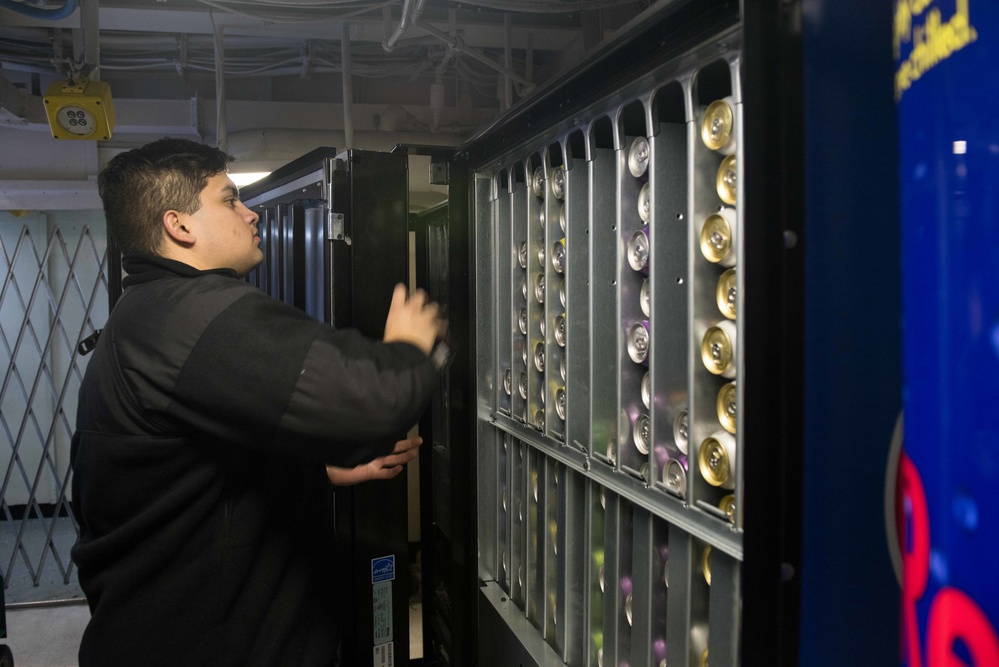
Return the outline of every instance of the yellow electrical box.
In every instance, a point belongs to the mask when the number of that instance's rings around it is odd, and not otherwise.
[[[54,138],[58,139],[103,140],[110,140],[116,121],[110,88],[106,82],[92,82],[84,78],[53,82],[43,100],[49,124]]]

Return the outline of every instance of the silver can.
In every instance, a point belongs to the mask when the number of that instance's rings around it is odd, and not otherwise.
[[[555,324],[554,336],[558,345],[565,348],[566,342],[566,318],[564,314],[561,314],[556,317]]]
[[[539,430],[544,431],[545,427],[545,420],[544,409],[542,408],[536,411],[534,419],[534,426]]]
[[[636,419],[633,431],[633,441],[636,448],[642,455],[649,455],[649,445],[651,425],[648,415],[642,414]]]
[[[524,366],[527,366],[528,360],[527,362],[528,357],[527,350],[526,346],[521,348],[522,350],[522,358]]]
[[[629,172],[636,178],[640,178],[647,172],[650,158],[650,146],[648,140],[644,137],[636,137],[631,144],[628,155],[628,164]]]
[[[565,194],[566,174],[564,167],[556,167],[552,172],[552,194],[558,199],[564,199]]]
[[[535,196],[540,197],[544,197],[545,189],[545,172],[543,166],[539,166],[534,169],[531,184],[531,189]]]
[[[504,390],[507,395],[512,395],[512,370],[509,368],[507,368],[504,375]]]
[[[565,239],[561,239],[553,245],[552,254],[552,261],[553,267],[558,274],[563,274],[565,270],[567,257],[566,252]]]
[[[565,308],[566,306],[566,288],[565,281],[561,281],[558,290],[560,302],[562,307]]]
[[[559,215],[559,221],[560,227],[562,232],[565,233],[566,227],[566,205],[563,203],[560,208]]]
[[[545,296],[545,279],[544,274],[537,274],[535,281],[535,289],[534,291],[536,299],[539,304],[543,304]]]
[[[644,230],[637,230],[631,237],[626,247],[626,254],[629,266],[636,271],[644,273],[648,273],[648,269],[650,250],[650,246],[648,236]]]
[[[527,280],[526,275],[521,277],[521,291],[524,299],[526,300],[528,295],[527,288]]]
[[[545,265],[545,257],[546,253],[545,250],[545,246],[542,242],[538,247],[538,254],[539,266],[544,267]]]
[[[640,305],[642,311],[646,317],[651,317],[651,304],[650,281],[646,277],[643,281],[640,292]]]
[[[543,318],[539,320],[539,324],[540,332],[543,339],[546,335],[546,324],[544,319]]]
[[[688,411],[686,409],[676,415],[673,422],[673,429],[674,441],[678,450],[685,455],[688,453],[689,421]]]
[[[538,342],[535,347],[533,359],[535,367],[539,373],[543,373],[545,364],[545,350],[543,342]]]
[[[528,386],[528,376],[526,372],[521,372],[519,382],[519,393],[522,399],[527,400]]]
[[[522,307],[519,314],[518,321],[518,325],[520,330],[522,334],[526,335],[528,328],[528,315],[526,307]]]
[[[542,229],[546,226],[546,210],[542,207],[539,211],[538,219],[540,225]]]
[[[642,221],[648,223],[651,218],[650,183],[645,183],[642,187],[639,194],[637,207],[639,215]]]
[[[556,390],[555,397],[555,405],[557,414],[561,420],[565,420],[566,416],[566,391],[565,387],[560,387]]]
[[[670,459],[663,470],[663,483],[668,491],[682,498],[685,498],[687,486],[687,461],[685,457],[679,457]]]
[[[560,374],[563,382],[567,382],[567,355],[563,354],[559,362]]]
[[[650,335],[646,324],[642,322],[637,322],[629,328],[627,339],[627,347],[629,356],[635,363],[642,364],[648,364],[648,356],[650,344]]]
[[[518,261],[521,267],[521,268],[527,269],[528,251],[528,245],[526,241],[522,241],[519,248],[518,255]]]
[[[651,372],[646,370],[641,383],[641,394],[643,403],[647,409],[651,409]]]

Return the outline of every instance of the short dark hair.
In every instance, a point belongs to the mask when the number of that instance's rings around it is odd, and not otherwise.
[[[212,176],[226,171],[230,158],[226,153],[216,148],[185,139],[163,138],[136,149],[119,154],[112,158],[98,176],[98,190],[103,203],[108,232],[123,254],[139,253],[158,254],[162,243],[162,216],[168,209],[191,214],[201,208],[200,193]]]

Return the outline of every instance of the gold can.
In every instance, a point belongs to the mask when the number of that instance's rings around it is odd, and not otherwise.
[[[701,350],[702,361],[707,370],[714,374],[730,379],[735,378],[737,362],[737,332],[735,323],[730,320],[723,320],[708,329],[703,336]]]
[[[734,101],[730,96],[711,103],[707,108],[702,119],[701,130],[701,138],[706,147],[710,149],[726,155],[732,154],[735,150],[737,141],[735,124]]]
[[[534,169],[531,185],[533,193],[538,197],[544,197],[545,189],[545,172],[543,166],[539,166]]]
[[[721,313],[728,319],[735,320],[737,317],[737,278],[736,269],[732,268],[725,271],[719,279],[716,290],[716,303]]]
[[[716,179],[716,190],[720,199],[725,203],[731,205],[735,205],[737,200],[737,170],[736,155],[732,154],[723,159],[718,169]]]
[[[735,517],[736,503],[734,494],[728,494],[721,499],[719,503],[719,509],[723,511],[729,518],[730,522],[735,523]]]
[[[734,209],[722,207],[719,211],[708,216],[703,224],[700,237],[700,248],[703,256],[709,261],[725,267],[735,266],[737,258],[736,243],[736,215]]]
[[[710,586],[711,584],[711,578],[710,557],[712,548],[709,544],[703,550],[700,563],[703,576],[706,582]]]
[[[647,138],[640,136],[633,140],[629,149],[628,158],[628,164],[629,172],[636,178],[640,178],[647,172],[650,158],[650,146]]]
[[[703,478],[711,485],[730,490],[735,488],[736,468],[736,442],[733,435],[720,429],[701,443],[698,456],[699,468]]]
[[[720,423],[725,430],[732,434],[736,434],[737,399],[736,382],[732,381],[722,386],[717,395],[716,406],[717,415]]]

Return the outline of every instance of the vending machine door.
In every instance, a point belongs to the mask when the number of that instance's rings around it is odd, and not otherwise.
[[[265,261],[248,279],[268,293],[335,327],[353,327],[370,338],[381,339],[394,285],[408,282],[409,239],[407,218],[408,198],[408,162],[404,155],[354,150],[341,152],[322,147],[242,190],[245,205],[260,214]],[[342,583],[345,601],[342,614],[343,664],[363,666],[391,664],[399,656],[409,657],[409,613],[408,520],[406,475],[336,490],[333,495],[337,559],[330,563],[330,576]]]

